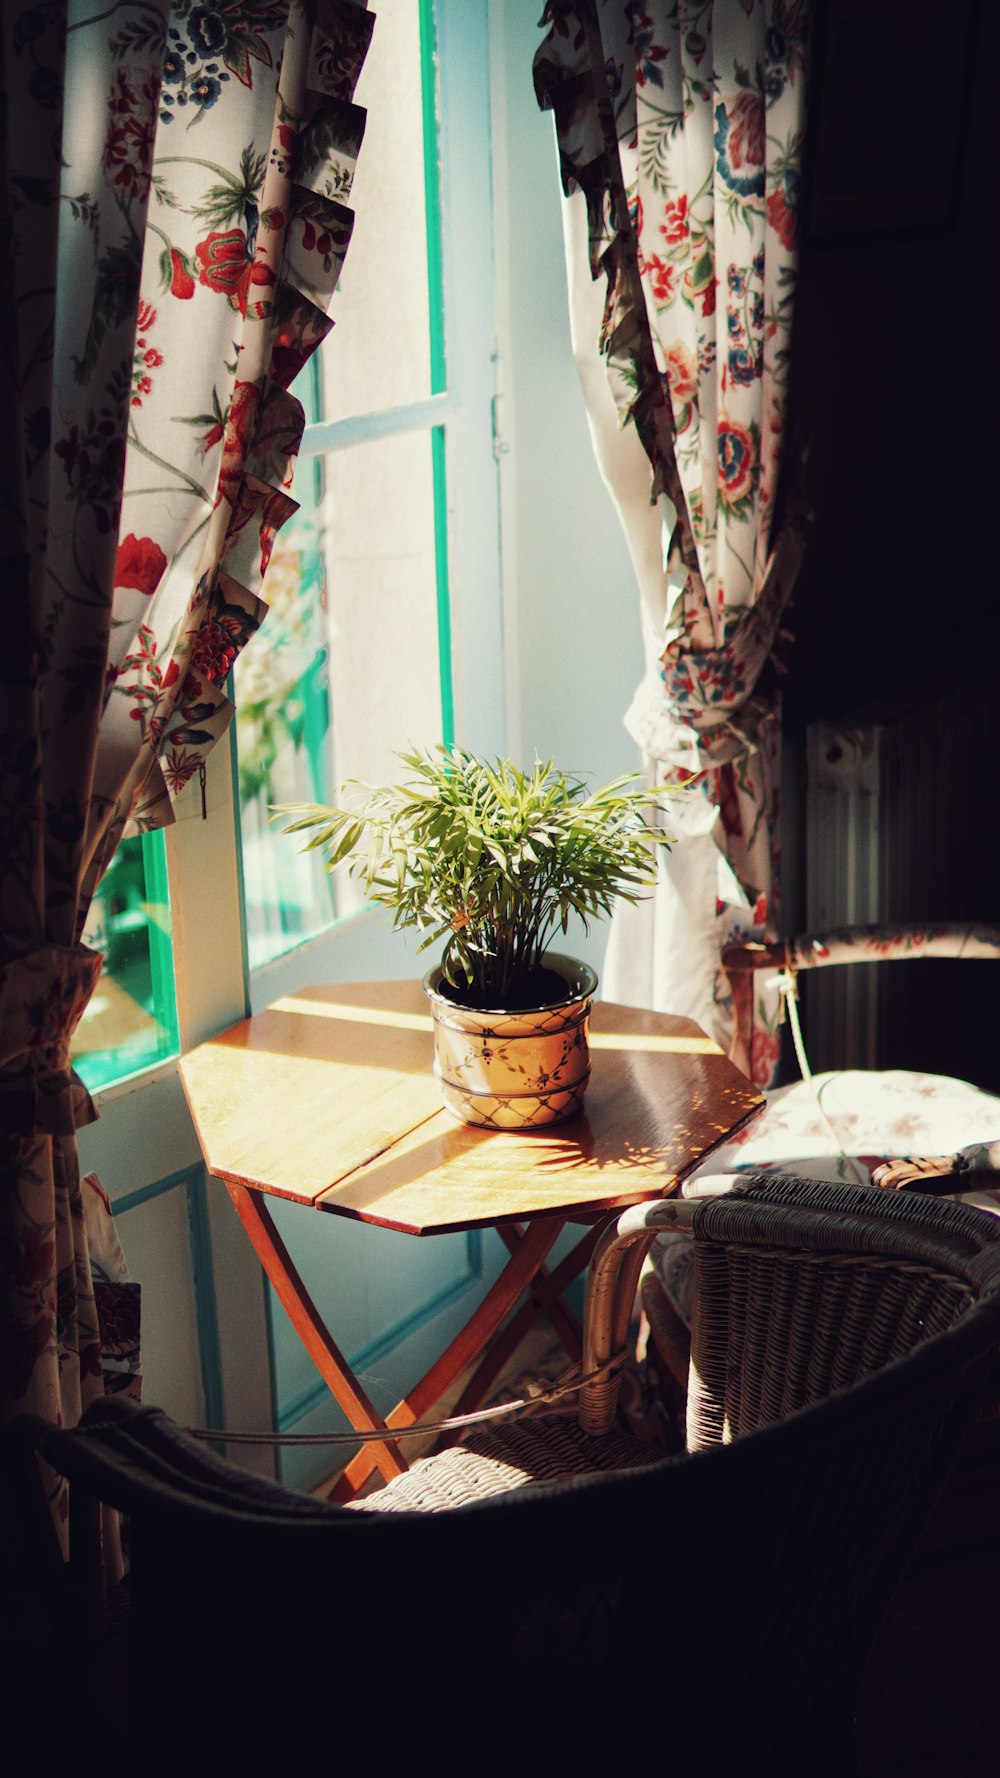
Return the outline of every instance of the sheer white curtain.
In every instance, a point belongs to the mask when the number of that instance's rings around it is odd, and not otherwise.
[[[718,809],[699,794],[686,794],[666,800],[661,823],[675,838],[671,851],[659,853],[656,893],[635,905],[620,904],[612,918],[601,988],[609,1000],[691,1016],[710,1032],[717,1023],[716,982],[719,950],[715,909],[722,889],[731,896],[735,879],[720,843]],[[644,685],[656,685],[670,591],[664,557],[664,526],[659,507],[650,501],[650,461],[634,426],[623,426],[598,348],[606,291],[591,275],[586,202],[578,188],[562,201],[572,345],[583,389],[595,456],[622,524],[639,590],[638,610],[645,660]],[[625,717],[639,748],[647,782],[663,781],[664,764],[643,748],[642,728]],[[689,769],[699,770],[693,750]]]

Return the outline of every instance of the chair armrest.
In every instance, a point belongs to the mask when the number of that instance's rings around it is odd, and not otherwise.
[[[890,1190],[902,1189],[939,1195],[950,1195],[961,1189],[957,1182],[956,1168],[957,1154],[948,1156],[912,1156],[892,1158],[872,1170],[871,1182],[874,1187]]]
[[[761,969],[796,972],[830,966],[929,959],[1000,960],[1000,925],[969,922],[944,922],[940,923],[862,924],[803,934],[784,943],[739,943],[725,947],[720,958],[731,989],[735,1027],[728,1058],[750,1077],[754,1021],[754,974]]]
[[[904,1189],[938,1195],[954,1195],[986,1190],[995,1192],[1000,1190],[1000,1140],[994,1143],[969,1145],[948,1156],[909,1156],[890,1159],[872,1171],[872,1185],[891,1190]]]
[[[972,960],[1000,960],[1000,926],[968,922],[943,922],[939,923],[867,924],[834,928],[827,931],[800,935],[789,945],[787,961],[795,970],[849,964],[921,960],[928,958]]]
[[[606,1366],[614,1358],[624,1355],[642,1264],[656,1235],[665,1231],[691,1234],[698,1201],[667,1198],[630,1207],[602,1236],[591,1259],[587,1277],[584,1328],[583,1376]],[[579,1399],[579,1417],[582,1428],[593,1436],[607,1433],[613,1425],[619,1390],[619,1372],[615,1369],[582,1386]]]
[[[919,923],[872,923],[838,927],[800,935],[786,942],[732,944],[723,949],[722,962],[727,974],[753,972],[765,968],[789,967],[800,970],[839,965],[939,958],[1000,961],[1000,926],[984,923],[944,922],[935,924]]]

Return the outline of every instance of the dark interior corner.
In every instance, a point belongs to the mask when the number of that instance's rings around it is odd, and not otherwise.
[[[848,716],[866,706],[888,704],[921,676],[946,665],[992,676],[999,607],[984,556],[992,411],[986,392],[996,358],[987,361],[991,201],[987,188],[988,77],[999,9],[959,0],[945,13],[930,0],[819,0],[809,115],[816,121],[806,158],[803,230],[791,372],[795,442],[806,454],[806,491],[814,515],[807,553],[787,621],[793,637],[785,689],[785,722],[794,737],[816,718]],[[876,84],[884,119],[884,77],[894,67],[899,93],[891,130],[874,124]]]
[[[803,232],[791,366],[792,454],[805,454],[804,488],[812,516],[806,554],[786,620],[784,923],[789,934],[811,925],[808,829],[807,731],[818,721],[889,734],[895,762],[907,751],[906,782],[891,761],[880,783],[877,917],[884,921],[989,919],[1000,802],[991,714],[996,690],[1000,608],[986,553],[991,501],[987,478],[997,361],[988,350],[995,213],[988,190],[988,70],[995,56],[1000,9],[977,0],[959,0],[944,13],[929,0],[818,0],[803,196]],[[962,1076],[996,1092],[991,991],[983,972],[938,962],[916,970],[880,968],[877,1066],[912,1067]],[[816,1047],[813,1067],[834,1066],[819,1034],[844,972],[830,970],[804,984],[803,1000]],[[895,106],[885,108],[886,71],[897,89]]]

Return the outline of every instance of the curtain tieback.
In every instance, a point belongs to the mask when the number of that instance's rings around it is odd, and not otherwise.
[[[72,1036],[100,975],[102,957],[85,946],[65,947],[44,944],[23,949],[0,962],[0,1029],[4,1034],[0,1060],[0,1135],[30,1139],[38,1134],[62,1136],[97,1117],[90,1095],[72,1073],[68,1054]]]

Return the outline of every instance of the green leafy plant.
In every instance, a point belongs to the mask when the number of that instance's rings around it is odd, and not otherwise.
[[[271,813],[297,816],[283,832],[313,834],[303,850],[321,850],[328,872],[343,865],[363,883],[370,899],[394,911],[394,928],[417,928],[426,933],[421,950],[443,939],[442,973],[454,998],[472,1006],[524,1008],[560,995],[545,978],[544,952],[557,931],[567,932],[571,914],[587,921],[610,914],[616,896],[634,903],[655,881],[655,848],[671,841],[644,818],[657,803],[657,793],[641,786],[633,773],[588,794],[585,782],[537,761],[529,774],[507,760],[484,762],[455,746],[398,755],[410,775],[401,783],[374,789],[353,783],[343,786],[347,807],[313,804],[284,804]]]

